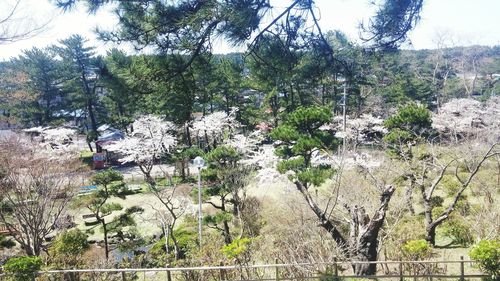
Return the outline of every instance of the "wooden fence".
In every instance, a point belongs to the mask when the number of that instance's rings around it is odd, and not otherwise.
[[[49,270],[39,272],[37,280],[64,280],[95,281],[99,280],[128,281],[132,280],[193,281],[217,280],[215,281],[238,280],[254,281],[273,280],[281,281],[288,280],[312,280],[329,281],[367,279],[412,280],[464,280],[480,279],[489,276],[477,270],[474,261],[467,261],[463,259],[456,261],[388,261],[366,262],[341,262],[305,263],[285,264],[281,263],[254,265],[231,265],[188,267],[142,268],[108,269],[84,269],[62,270]],[[378,275],[368,276],[356,276],[352,274],[351,266],[355,263],[362,264],[378,264]],[[8,275],[0,273],[0,280],[5,280]]]

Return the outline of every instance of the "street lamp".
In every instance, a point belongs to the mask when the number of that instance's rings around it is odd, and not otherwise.
[[[198,209],[199,207],[198,214],[198,234],[199,246],[201,249],[202,233],[202,211],[201,190],[201,169],[204,167],[205,163],[204,159],[202,157],[198,156],[193,161],[194,166],[198,168]]]

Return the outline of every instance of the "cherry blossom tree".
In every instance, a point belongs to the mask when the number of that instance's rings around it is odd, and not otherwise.
[[[31,136],[32,145],[35,145],[39,147],[39,153],[44,153],[46,157],[56,159],[56,158],[63,159],[67,159],[76,158],[81,149],[83,142],[79,142],[78,137],[78,133],[76,129],[61,127],[34,127],[32,128],[24,129],[23,132]]]
[[[134,162],[139,166],[153,195],[158,199],[162,206],[167,211],[156,210],[157,214],[162,214],[162,223],[165,223],[164,227],[168,232],[166,240],[172,239],[174,246],[174,255],[176,259],[180,257],[178,242],[174,232],[175,225],[179,218],[183,216],[190,202],[186,194],[178,194],[176,186],[167,188],[159,186],[157,182],[151,174],[152,169],[161,157],[173,152],[177,142],[173,133],[176,128],[174,124],[164,120],[157,116],[147,115],[139,118],[132,124],[133,131],[123,139],[103,147],[106,149],[117,153],[124,156],[118,160],[123,163]]]
[[[174,124],[157,116],[149,115],[145,115],[133,122],[131,126],[133,129],[130,134],[123,139],[107,145],[103,148],[123,156],[118,160],[122,163],[128,163],[133,162],[138,165],[148,182],[154,181],[151,172],[155,164],[160,158],[166,154],[171,153],[177,142],[173,134],[176,128]]]
[[[352,145],[354,151],[361,144],[370,144],[379,141],[383,135],[387,133],[387,129],[383,125],[384,120],[382,118],[376,117],[370,114],[364,114],[357,118],[346,118],[345,130],[344,132],[343,116],[338,116],[334,117],[333,122],[319,129],[327,129],[336,131],[335,137],[345,140]]]
[[[499,135],[498,134],[500,127],[500,97],[493,97],[485,103],[482,103],[476,100],[468,98],[466,99],[454,99],[444,104],[438,113],[432,116],[432,120],[433,128],[444,136],[448,136],[456,141],[465,137],[476,136],[482,132],[489,131],[489,134]]]
[[[49,158],[45,153],[41,153],[38,147],[23,139],[14,138],[0,141],[0,200],[4,206],[0,210],[0,222],[5,225],[14,238],[21,246],[27,255],[38,255],[46,249],[46,238],[53,233],[60,225],[68,223],[65,214],[68,205],[76,190],[75,184],[83,172],[78,161],[58,158]]]
[[[226,133],[232,134],[236,128],[238,128],[242,125],[235,119],[237,110],[236,108],[232,108],[228,115],[226,112],[215,112],[204,116],[199,120],[192,122],[192,129],[195,133],[198,139],[204,139],[206,144],[208,148],[215,148],[217,144],[222,142]]]

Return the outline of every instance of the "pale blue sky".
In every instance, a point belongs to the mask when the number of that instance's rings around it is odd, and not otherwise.
[[[450,46],[479,44],[484,45],[500,45],[500,0],[425,0],[421,21],[417,28],[409,34],[413,45],[405,47],[419,49],[436,47],[436,40],[439,34],[445,34],[447,45]],[[20,54],[22,49],[28,49],[34,46],[41,47],[49,45],[67,37],[72,34],[78,33],[90,39],[92,44],[98,46],[98,51],[103,54],[113,45],[96,42],[92,31],[97,24],[107,28],[114,28],[116,21],[108,10],[102,10],[96,15],[87,15],[84,9],[80,8],[63,14],[60,10],[55,9],[47,0],[21,0],[22,5],[17,16],[19,26],[41,23],[52,19],[46,30],[42,33],[32,38],[15,43],[0,45],[0,59],[4,60]],[[357,40],[358,36],[357,26],[360,21],[368,19],[373,13],[373,9],[368,4],[369,0],[316,0],[318,12],[321,16],[321,25],[324,30],[336,29],[343,30],[352,40]],[[0,0],[0,16],[5,12],[14,0]],[[287,0],[273,0],[272,4],[279,8],[288,2]],[[219,52],[227,52],[228,50],[224,43],[219,43],[215,45]]]

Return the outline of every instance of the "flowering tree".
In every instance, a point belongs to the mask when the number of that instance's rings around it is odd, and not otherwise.
[[[80,145],[77,140],[77,130],[69,128],[61,127],[52,128],[50,127],[32,127],[34,128],[24,129],[23,132],[31,136],[31,140],[33,140],[35,144],[41,146],[40,153],[44,153],[47,157],[54,158],[72,158],[80,152]]]
[[[81,166],[78,161],[65,159],[49,158],[45,153],[40,153],[38,148],[30,143],[17,139],[0,141],[0,200],[4,205],[0,210],[0,220],[7,228],[14,238],[21,246],[27,255],[38,255],[46,249],[45,238],[54,232],[63,221],[66,208],[76,191],[75,183],[81,173]]]
[[[237,110],[236,108],[232,108],[228,115],[226,112],[215,112],[211,114],[204,116],[199,120],[193,122],[192,127],[198,138],[204,138],[205,142],[209,149],[212,145],[212,149],[217,146],[217,144],[222,142],[224,138],[224,134],[228,133],[232,133],[234,129],[239,127],[242,125],[235,119]]]
[[[178,241],[174,233],[175,223],[184,213],[188,204],[187,196],[176,193],[176,187],[170,188],[163,188],[158,185],[151,172],[156,162],[163,156],[172,153],[177,143],[175,137],[171,134],[175,129],[175,125],[156,116],[148,115],[138,118],[132,125],[133,131],[122,140],[116,142],[105,147],[108,150],[116,152],[124,156],[119,161],[123,163],[134,162],[138,165],[145,177],[151,192],[160,202],[167,212],[156,211],[162,214],[162,221],[165,228],[168,232],[166,240],[168,245],[169,236],[173,240],[175,258],[179,258]]]
[[[175,130],[175,125],[157,116],[147,115],[139,118],[131,124],[133,131],[123,139],[105,146],[108,151],[115,152],[123,156],[118,160],[122,163],[134,162],[139,166],[147,181],[153,180],[151,174],[153,168],[156,161],[164,155],[171,152],[173,148],[177,143],[175,138],[171,132]]]
[[[352,143],[354,149],[355,151],[359,144],[365,144],[372,143],[376,141],[381,139],[384,134],[387,133],[387,129],[383,125],[384,120],[378,117],[376,117],[370,114],[364,114],[359,117],[352,119],[347,117],[346,124],[346,129],[344,133],[343,126],[343,117],[339,116],[334,117],[334,122],[327,127],[336,131],[335,137],[344,139],[345,138],[347,142]]]
[[[461,138],[469,136],[474,136],[488,129],[491,133],[498,134],[500,127],[500,122],[498,117],[500,116],[500,98],[496,97],[492,97],[486,104],[473,99],[454,99],[443,105],[438,113],[432,116],[433,128],[443,135],[448,135],[457,141]]]

